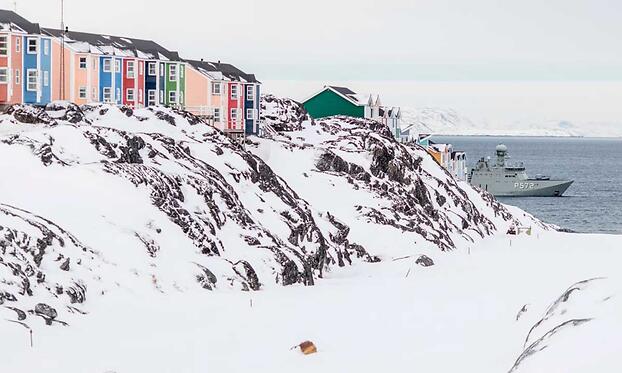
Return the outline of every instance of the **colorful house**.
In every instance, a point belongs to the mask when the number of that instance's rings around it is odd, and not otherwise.
[[[188,61],[189,67],[188,71],[192,78],[187,89],[189,97],[188,110],[198,115],[204,116],[210,120],[215,127],[227,133],[234,138],[257,134],[259,130],[259,116],[261,85],[254,75],[245,73],[232,65],[219,62],[212,62],[192,60]]]
[[[259,133],[261,84],[253,74],[248,74],[230,64],[199,61],[185,61],[175,52],[170,51],[153,41],[139,39],[48,28],[43,29],[11,11],[0,10],[0,106],[20,103],[45,105],[53,100],[66,100],[80,105],[84,104],[102,102],[139,108],[147,106],[163,105],[186,109],[211,121],[213,125],[235,137],[242,137]]]
[[[104,102],[135,107],[140,107],[157,105],[184,106],[185,82],[185,64],[177,53],[169,51],[153,41],[114,36],[68,31],[64,33],[64,44],[69,55],[69,65],[65,64],[70,94],[65,98],[78,103],[93,102]],[[60,42],[63,34],[60,30],[44,29],[46,33],[54,37]]]
[[[39,25],[30,22],[12,11],[0,10],[0,105],[7,105],[15,103],[22,103],[44,105],[51,101],[53,88],[52,69],[53,50],[52,45],[52,38],[42,34]]]
[[[303,101],[303,105],[312,118],[321,118],[338,115],[342,115],[359,118],[367,118],[371,117],[371,107],[373,103],[371,96],[363,97],[357,94],[353,91],[345,87],[329,86],[325,86],[322,90],[316,93],[307,99]]]
[[[325,86],[322,90],[316,93],[309,98],[303,101],[303,105],[311,117],[316,118],[320,118],[338,115],[342,115],[359,118],[371,119],[384,124],[389,128],[395,139],[400,139],[401,135],[401,109],[398,107],[386,107],[382,105],[379,95],[361,95],[356,93],[348,88],[333,86]]]

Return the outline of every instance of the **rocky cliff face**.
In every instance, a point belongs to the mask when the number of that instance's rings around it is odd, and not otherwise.
[[[15,314],[15,321],[28,325],[33,314],[52,324],[62,321],[67,313],[88,312],[88,300],[115,291],[187,292],[232,289],[254,291],[273,286],[300,284],[311,285],[333,268],[364,262],[376,262],[396,254],[416,250],[449,250],[505,229],[518,219],[492,199],[456,182],[419,148],[400,145],[378,123],[339,117],[311,123],[302,108],[292,101],[268,97],[263,103],[275,131],[273,139],[252,139],[244,148],[188,113],[161,108],[135,110],[102,105],[82,107],[66,104],[51,105],[46,109],[16,106],[0,117],[0,276],[0,301]]]

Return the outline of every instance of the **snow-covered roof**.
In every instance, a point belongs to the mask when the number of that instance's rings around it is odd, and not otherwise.
[[[146,59],[155,59],[167,61],[182,61],[177,52],[170,51],[152,40],[136,39],[132,38],[80,32],[69,31],[64,34],[66,44],[76,52],[110,55],[125,57],[136,57]],[[56,29],[46,28],[42,30],[47,34],[59,38],[63,36],[63,31]]]
[[[0,9],[0,30],[4,31],[13,32],[17,32],[31,34],[40,34],[40,29],[39,24],[31,22],[12,11]]]

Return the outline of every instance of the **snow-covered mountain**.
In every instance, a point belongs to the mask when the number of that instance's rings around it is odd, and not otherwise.
[[[473,119],[459,113],[454,109],[432,108],[418,108],[414,109],[403,109],[402,113],[403,117],[402,128],[413,127],[417,133],[427,133],[439,135],[470,135],[493,136],[527,136],[584,137],[622,137],[622,126],[614,123],[598,122],[578,122],[567,120],[553,120],[549,119],[539,120],[516,120],[508,122],[492,121],[484,119]]]
[[[344,117],[312,121],[295,101],[273,97],[264,101],[267,138],[250,137],[244,145],[234,142],[188,113],[162,108],[134,110],[103,105],[82,108],[61,102],[44,109],[14,106],[0,117],[0,312],[1,347],[8,357],[2,362],[7,371],[95,372],[304,371],[411,371],[500,370],[531,372],[543,367],[567,367],[547,352],[562,354],[582,346],[582,335],[572,332],[587,330],[591,339],[618,318],[615,280],[583,280],[615,274],[615,259],[599,265],[621,241],[560,233],[517,208],[502,205],[491,196],[453,179],[422,148],[396,143],[386,129],[375,122]],[[289,348],[309,338],[319,346],[318,355],[306,358]],[[598,239],[602,247],[589,249],[597,260],[587,262],[580,247]],[[512,225],[531,227],[532,235],[512,236],[505,234]]]

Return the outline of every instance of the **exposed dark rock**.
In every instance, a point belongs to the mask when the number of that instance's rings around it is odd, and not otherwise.
[[[70,260],[69,258],[65,258],[67,259],[61,264],[60,269],[64,271],[69,271],[70,267]]]
[[[418,265],[425,267],[429,267],[434,265],[434,261],[429,257],[425,255],[420,255],[415,262]]]
[[[44,303],[38,303],[35,307],[34,312],[35,314],[44,318],[48,324],[49,325],[51,324],[51,320],[54,320],[58,315],[56,310],[52,307]]]

